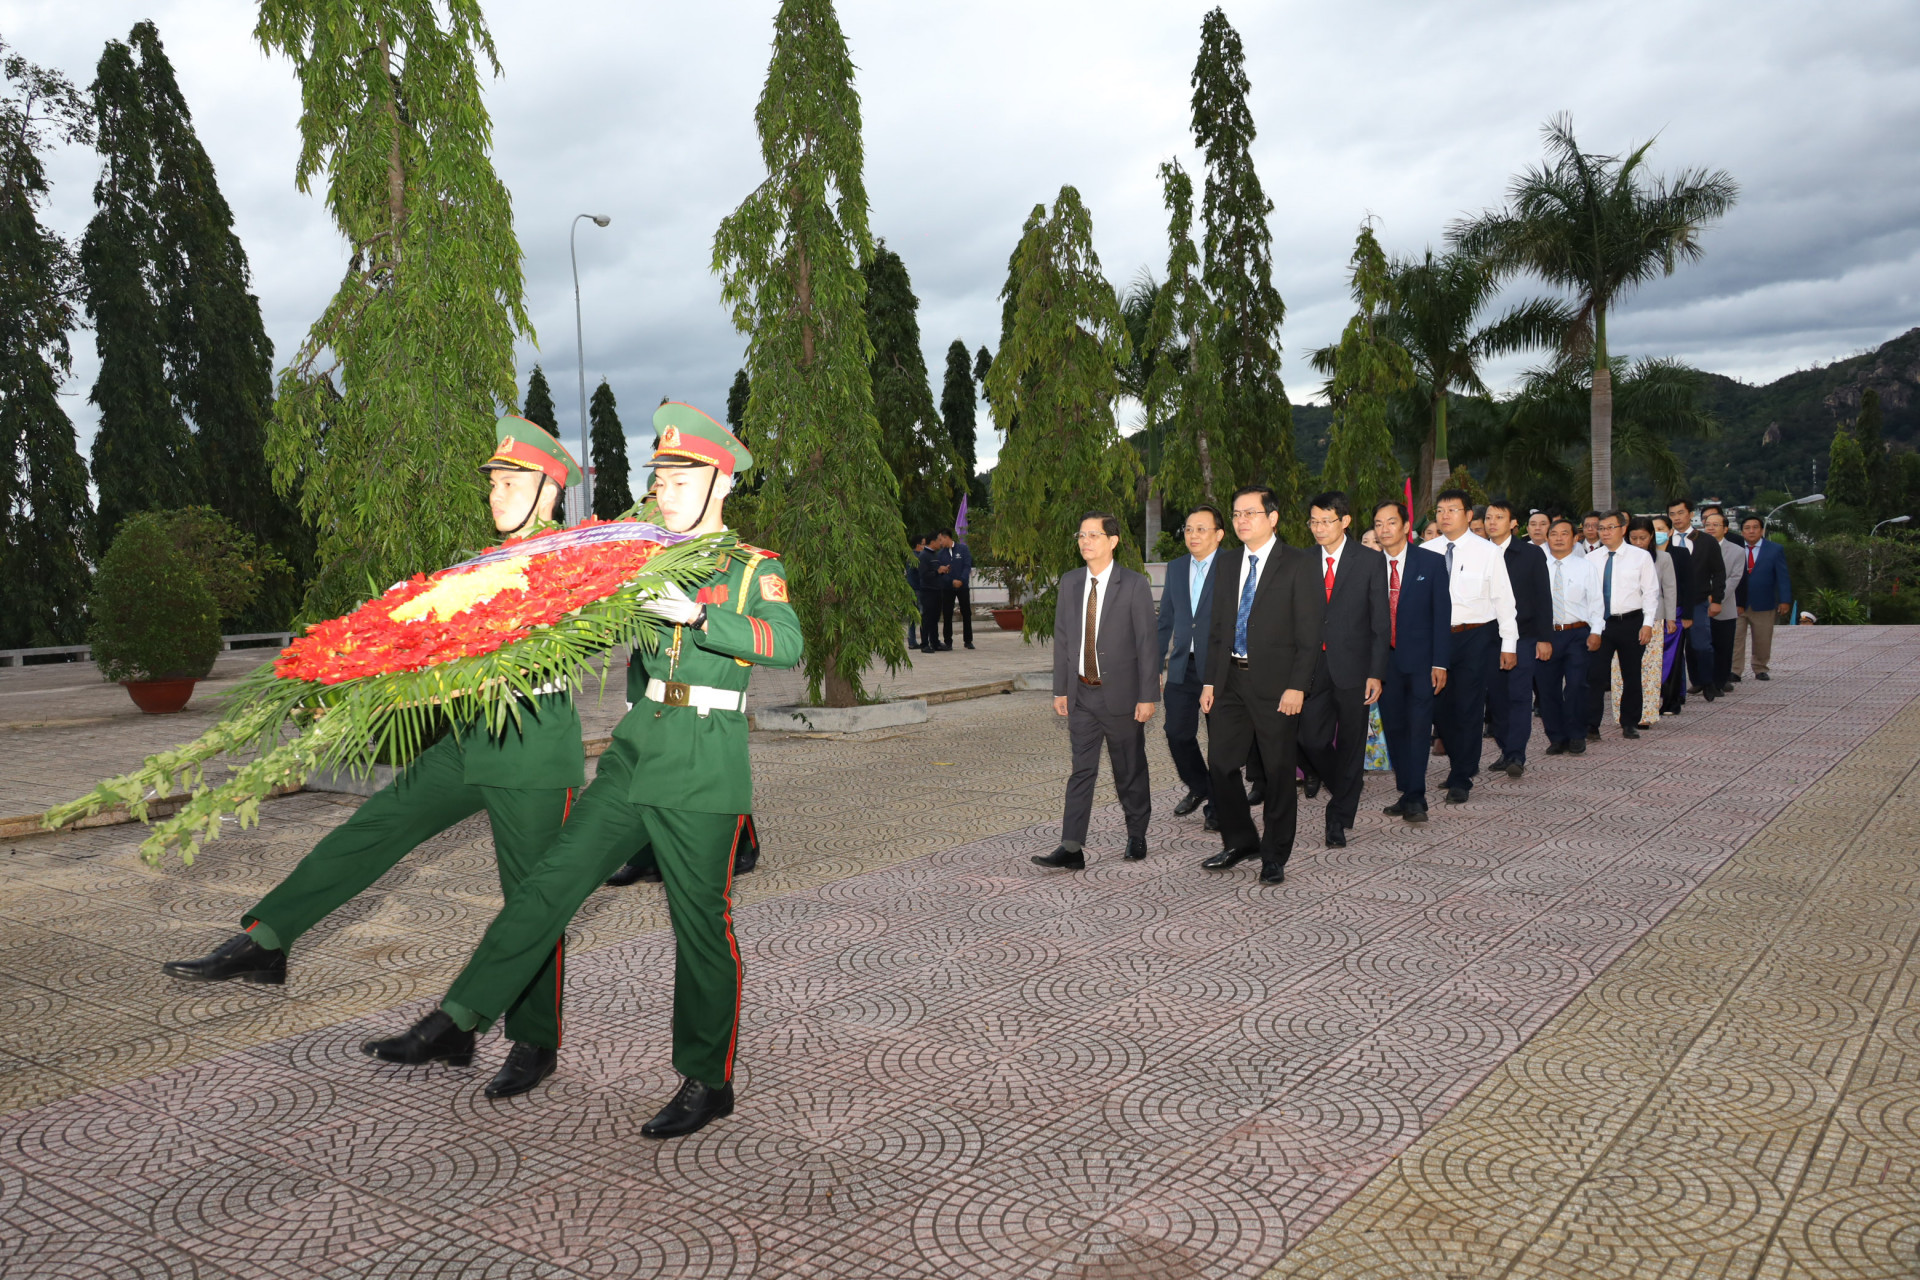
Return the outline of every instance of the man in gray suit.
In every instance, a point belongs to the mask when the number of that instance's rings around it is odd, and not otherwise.
[[[1114,556],[1120,541],[1120,524],[1114,515],[1096,512],[1083,517],[1076,539],[1086,567],[1069,571],[1060,580],[1053,641],[1053,688],[1055,713],[1068,718],[1073,770],[1068,781],[1060,846],[1051,854],[1031,858],[1040,866],[1077,870],[1085,868],[1083,846],[1090,819],[1102,742],[1106,743],[1116,790],[1125,814],[1128,837],[1126,859],[1144,860],[1151,807],[1143,727],[1153,716],[1158,696],[1159,646],[1150,581],[1143,575],[1115,565]]]

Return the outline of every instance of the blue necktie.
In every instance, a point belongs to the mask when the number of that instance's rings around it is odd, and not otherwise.
[[[1247,575],[1239,601],[1236,622],[1234,652],[1235,656],[1245,656],[1247,652],[1247,630],[1250,612],[1256,590],[1258,557],[1250,554],[1247,558]]]
[[[1609,550],[1607,562],[1603,572],[1603,606],[1605,619],[1610,621],[1613,615],[1611,604],[1611,586],[1614,563],[1614,552]]]

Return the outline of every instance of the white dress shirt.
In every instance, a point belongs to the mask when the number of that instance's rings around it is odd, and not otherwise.
[[[1422,545],[1451,562],[1450,587],[1452,625],[1457,626],[1497,622],[1502,653],[1516,653],[1517,639],[1516,605],[1502,552],[1486,539],[1469,531],[1452,540],[1443,535]]]
[[[1623,541],[1618,550],[1611,553],[1605,547],[1586,558],[1591,567],[1596,591],[1600,591],[1606,580],[1606,568],[1611,554],[1613,565],[1610,600],[1602,598],[1603,615],[1617,615],[1640,610],[1643,614],[1643,625],[1651,626],[1659,612],[1661,596],[1657,567],[1647,551]]]
[[[1341,570],[1345,550],[1353,540],[1343,536],[1341,542],[1332,548],[1321,546],[1316,543],[1314,548],[1316,568],[1322,581],[1323,591],[1329,556],[1334,560],[1334,570],[1336,581]]]
[[[1591,563],[1575,547],[1564,559],[1548,553],[1549,584],[1556,627],[1582,621],[1588,623],[1592,634],[1598,634],[1603,625],[1603,610],[1599,595],[1599,580],[1593,575]]]
[[[1098,589],[1095,606],[1095,636],[1096,648],[1100,621],[1107,606],[1108,589],[1116,562],[1111,560],[1107,567],[1097,575],[1089,571],[1088,578],[1088,590],[1097,585]],[[1080,638],[1079,653],[1077,658],[1078,674],[1084,677],[1088,674],[1085,669],[1086,638],[1083,634]],[[1086,612],[1086,593],[1083,589],[1078,614],[1083,626]]]
[[[1238,602],[1246,590],[1250,573],[1253,581],[1253,591],[1257,594],[1259,579],[1267,567],[1270,558],[1280,551],[1281,545],[1277,538],[1271,538],[1261,549],[1244,548],[1241,568],[1235,588],[1233,605],[1237,616]],[[1233,656],[1247,656],[1236,652]],[[1259,563],[1250,565],[1256,558]],[[1229,642],[1234,638],[1230,634]]]

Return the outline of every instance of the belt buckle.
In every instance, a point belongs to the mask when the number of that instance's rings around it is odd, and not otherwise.
[[[682,707],[690,705],[690,696],[691,686],[685,683],[668,681],[664,683],[664,704],[668,706]]]

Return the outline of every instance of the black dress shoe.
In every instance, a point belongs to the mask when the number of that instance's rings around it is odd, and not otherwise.
[[[259,946],[250,935],[242,933],[228,940],[206,956],[196,959],[163,963],[163,973],[183,980],[207,982],[237,979],[250,983],[274,985],[284,984],[286,973],[286,953],[282,950],[268,950]]]
[[[642,1137],[661,1139],[683,1136],[695,1132],[714,1120],[730,1115],[733,1111],[734,1097],[731,1083],[714,1088],[689,1078],[660,1112],[641,1129]]]
[[[1719,695],[1717,688],[1710,686],[1701,691],[1701,696],[1709,703],[1713,702]]]
[[[1278,885],[1285,881],[1284,860],[1278,861],[1263,859],[1261,872],[1258,878],[1261,884]]]
[[[640,881],[649,879],[655,882],[660,881],[660,875],[657,869],[645,870],[630,863],[625,863],[604,881],[605,886],[618,887],[625,887]]]
[[[1734,683],[1738,683],[1743,682],[1743,676],[1737,673],[1729,675],[1729,682]]]
[[[361,1047],[363,1053],[388,1062],[415,1065],[442,1060],[452,1066],[463,1067],[471,1065],[476,1034],[470,1030],[460,1030],[444,1010],[435,1009],[403,1034],[394,1037],[366,1040]]]
[[[1546,749],[1545,754],[1550,756],[1557,755],[1566,754],[1569,749],[1568,744],[1561,742],[1552,742]]]
[[[1212,870],[1230,869],[1243,861],[1260,856],[1258,848],[1248,848],[1233,850],[1224,850],[1204,860],[1200,865],[1203,869]]]
[[[1344,828],[1338,823],[1329,823],[1325,830],[1325,845],[1329,848],[1343,848],[1348,847]]]
[[[1302,783],[1306,798],[1316,798],[1322,788],[1322,779],[1316,774],[1309,772],[1304,776]]]
[[[1461,787],[1448,787],[1446,791],[1445,799],[1447,803],[1456,805],[1466,803],[1469,797],[1468,789]]]
[[[1512,779],[1518,779],[1523,776],[1525,769],[1525,763],[1516,758],[1510,757],[1506,761],[1504,767],[1506,773]]]
[[[1770,681],[1770,675],[1766,672],[1757,672],[1754,678],[1759,681]]]
[[[1174,816],[1186,816],[1201,806],[1205,798],[1191,791],[1173,808]]]
[[[1405,822],[1414,824],[1427,822],[1429,818],[1427,806],[1423,803],[1408,803],[1402,816]]]
[[[531,1091],[554,1072],[557,1062],[557,1050],[524,1042],[514,1042],[503,1065],[484,1090],[485,1096],[491,1099],[511,1097]]]
[[[1382,812],[1385,816],[1396,817],[1403,816],[1406,811],[1407,804],[1405,798],[1403,797],[1390,804],[1383,807]]]
[[[964,642],[964,648],[968,650],[972,650],[976,648],[973,642]]]
[[[1133,835],[1129,837],[1124,857],[1126,860],[1137,861],[1143,860],[1147,857],[1148,849],[1144,835]]]
[[[1248,803],[1250,808],[1258,808],[1264,804],[1264,788],[1260,786],[1255,786],[1248,789]]]
[[[1030,860],[1037,866],[1073,870],[1082,870],[1085,866],[1084,855],[1082,851],[1067,850],[1063,845],[1048,855],[1033,855]]]
[[[1634,725],[1627,725],[1622,727],[1622,737],[1625,739],[1638,739],[1640,736],[1640,731]]]
[[[1578,755],[1583,755],[1586,749],[1587,744],[1585,740],[1575,740],[1566,744],[1568,753]]]
[[[1586,742],[1600,742],[1601,736],[1597,729],[1590,729],[1586,735]]]
[[[1221,830],[1217,816],[1210,813],[1204,816],[1203,827],[1204,832],[1217,833]]]

